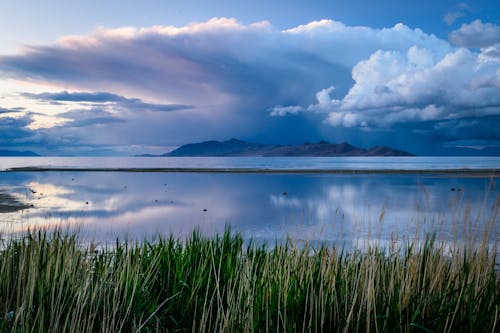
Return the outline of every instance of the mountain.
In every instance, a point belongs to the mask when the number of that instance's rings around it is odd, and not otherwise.
[[[306,143],[298,145],[281,145],[256,143],[248,142],[236,139],[231,139],[226,141],[207,141],[199,143],[187,144],[160,156],[414,156],[410,153],[383,146],[379,146],[368,149],[360,148],[353,146],[346,142],[338,144],[334,144],[323,141],[316,143]]]
[[[31,151],[18,151],[4,150],[0,150],[0,156],[5,156],[12,157],[16,156],[17,157],[30,157],[41,156]]]

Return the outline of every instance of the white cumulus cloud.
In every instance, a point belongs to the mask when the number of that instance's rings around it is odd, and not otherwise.
[[[299,106],[276,106],[271,109],[270,115],[273,116],[283,116],[291,114],[298,114],[301,110],[302,112],[303,108]]]
[[[436,121],[485,116],[500,115],[500,64],[494,59],[486,58],[484,54],[461,48],[442,56],[430,49],[411,46],[406,53],[395,51],[377,51],[367,59],[359,62],[353,69],[352,74],[355,83],[342,99],[331,98],[332,87],[319,91],[316,96],[318,102],[309,106],[307,110],[329,112],[327,122],[335,126],[353,127],[360,126],[387,127],[396,123]]]
[[[464,24],[457,30],[453,31],[450,35],[450,40],[456,45],[461,47],[476,48],[487,47],[500,43],[500,26],[490,23],[484,23],[480,20],[476,20],[468,24]]]

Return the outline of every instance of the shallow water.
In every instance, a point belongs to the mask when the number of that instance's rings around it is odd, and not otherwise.
[[[452,240],[480,230],[489,222],[491,240],[499,241],[500,237],[499,225],[494,215],[499,203],[499,194],[496,188],[498,178],[400,174],[354,175],[332,174],[263,174],[77,172],[18,172],[0,173],[0,189],[7,191],[21,201],[35,206],[21,211],[0,214],[0,227],[3,232],[15,232],[38,226],[70,225],[79,228],[82,236],[102,241],[112,241],[116,236],[139,240],[157,233],[163,234],[186,235],[196,228],[207,234],[223,231],[227,225],[258,242],[272,243],[289,237],[299,241],[338,243],[346,245],[372,240],[387,241],[412,239],[421,233],[436,232],[441,239]]]

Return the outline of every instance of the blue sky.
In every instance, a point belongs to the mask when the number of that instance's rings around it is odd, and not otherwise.
[[[0,149],[29,150],[48,155],[162,153],[182,144],[201,140],[237,138],[270,143],[296,143],[326,139],[332,142],[348,141],[360,146],[388,145],[420,154],[451,154],[500,149],[500,40],[500,10],[494,1],[422,1],[418,2],[386,1],[140,1],[21,1],[2,2],[0,13],[0,104]]]

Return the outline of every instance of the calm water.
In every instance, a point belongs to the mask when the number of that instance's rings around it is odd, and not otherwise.
[[[420,170],[447,169],[462,169],[466,168],[475,169],[500,169],[500,157],[226,157],[210,158],[200,157],[74,157],[0,157],[0,170],[17,167],[67,167],[94,168],[98,167],[105,168],[174,168],[178,167],[201,168],[245,168],[268,169],[338,169],[342,170],[349,169],[362,169],[366,170],[389,169]]]
[[[350,245],[367,239],[387,241],[393,238],[410,239],[423,232],[438,232],[442,238],[452,239],[463,232],[480,229],[487,221],[495,223],[491,233],[492,240],[500,240],[500,229],[495,212],[499,207],[498,177],[462,177],[458,176],[378,174],[374,175],[310,174],[140,173],[105,172],[70,172],[0,172],[0,190],[34,207],[22,211],[0,214],[0,230],[4,232],[21,231],[33,226],[71,225],[80,228],[84,236],[103,241],[113,240],[116,236],[137,239],[151,236],[155,233],[185,235],[198,228],[205,233],[221,232],[226,225],[259,242],[272,242],[289,237],[298,240],[323,241]],[[500,168],[500,158],[416,158],[298,158],[245,158],[227,159],[187,158],[14,158],[0,158],[0,168],[23,166],[175,167],[315,168],[390,168],[401,169]]]

